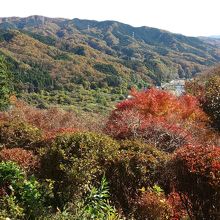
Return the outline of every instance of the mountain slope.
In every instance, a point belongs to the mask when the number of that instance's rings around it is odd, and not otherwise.
[[[134,27],[114,21],[105,21],[101,22],[86,20],[75,19],[71,20],[59,18],[50,18],[39,16],[32,16],[25,18],[0,18],[0,53],[7,57],[8,62],[11,64],[11,69],[19,83],[18,89],[29,93],[44,90],[50,91],[57,90],[62,90],[70,92],[75,91],[82,87],[85,90],[104,90],[107,88],[106,94],[124,94],[130,87],[135,85],[141,88],[153,83],[157,84],[161,82],[177,78],[189,77],[205,69],[209,66],[217,64],[220,60],[220,46],[204,39],[183,36],[154,28],[144,27]]]

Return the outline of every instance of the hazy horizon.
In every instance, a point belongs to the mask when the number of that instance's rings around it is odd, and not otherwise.
[[[73,19],[75,18],[101,21],[112,20],[128,24],[136,27],[145,26],[157,28],[172,32],[190,36],[213,36],[220,35],[220,30],[217,30],[217,23],[220,19],[220,15],[218,11],[220,4],[217,0],[187,0],[183,1],[169,0],[130,0],[125,2],[113,0],[112,1],[106,0],[95,0],[91,1],[87,0],[76,1],[68,0],[57,1],[47,0],[18,0],[20,1],[13,0],[9,0],[6,2],[2,2],[0,9],[0,17],[26,17],[34,15],[38,15],[47,17]]]

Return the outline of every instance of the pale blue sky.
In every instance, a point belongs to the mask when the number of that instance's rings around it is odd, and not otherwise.
[[[31,15],[42,15],[50,17],[79,18],[84,19],[107,20],[115,20],[135,26],[149,26],[164,29],[172,32],[186,34],[184,35],[199,36],[220,35],[220,12],[219,14],[220,6],[220,0],[2,0],[0,4],[0,17],[17,16],[23,17]]]

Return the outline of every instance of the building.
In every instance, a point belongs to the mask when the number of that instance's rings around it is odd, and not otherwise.
[[[178,96],[182,95],[185,91],[185,80],[181,79],[179,80],[173,80],[168,83],[161,83],[160,89],[161,87],[161,89],[169,91]]]

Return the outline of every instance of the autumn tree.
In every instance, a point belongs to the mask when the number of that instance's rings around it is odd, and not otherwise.
[[[111,114],[106,126],[106,132],[117,139],[140,138],[146,142],[168,152],[172,152],[178,147],[192,139],[192,132],[195,132],[199,128],[204,126],[207,119],[205,113],[200,109],[198,101],[195,97],[188,95],[177,97],[168,92],[152,88],[145,91],[139,92],[135,90],[131,91],[130,99],[125,100],[119,103]]]
[[[187,145],[181,148],[182,149],[177,150],[173,157],[168,164],[165,170],[165,175],[169,180],[172,188],[174,188],[179,194],[184,205],[192,219],[219,219],[220,205],[220,162],[220,148],[216,146]]]
[[[185,87],[186,92],[189,94],[196,96],[199,101],[202,108],[206,113],[209,116],[212,127],[214,127],[218,132],[220,129],[220,67],[216,67],[209,70],[199,75],[194,79],[190,81],[186,82]]]

